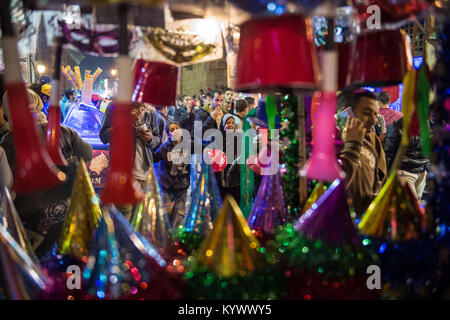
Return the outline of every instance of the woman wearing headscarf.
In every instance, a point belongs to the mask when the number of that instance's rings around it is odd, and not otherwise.
[[[66,167],[57,167],[67,175],[67,180],[62,184],[52,188],[31,193],[21,194],[17,194],[14,203],[38,257],[43,257],[47,251],[51,249],[59,237],[67,214],[70,198],[78,164],[80,159],[84,159],[86,162],[92,160],[92,147],[81,139],[79,135],[73,130],[65,126],[61,125],[61,147],[62,153],[68,164]],[[42,112],[43,105],[42,101],[38,94],[32,90],[28,89],[30,108],[36,122],[35,124],[30,124],[30,131],[34,129],[31,126],[37,125],[42,137],[41,141],[44,142],[47,128],[47,122],[46,115]],[[9,131],[3,138],[0,145],[5,151],[13,175],[16,169],[16,155],[13,137],[13,132]],[[10,104],[6,93],[3,98],[3,103],[6,107],[6,111],[9,110]],[[12,108],[14,103],[12,100],[11,106]]]
[[[240,202],[240,167],[239,162],[241,133],[240,128],[240,120],[237,116],[230,114],[225,114],[222,118],[220,126],[220,130],[223,136],[223,151],[227,157],[227,164],[224,170],[216,173],[216,178],[218,182],[222,200],[228,194],[232,195],[239,204]]]

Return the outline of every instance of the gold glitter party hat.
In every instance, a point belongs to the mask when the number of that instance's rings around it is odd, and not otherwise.
[[[408,192],[409,185],[401,185],[396,169],[391,175],[379,194],[370,205],[367,211],[362,217],[358,226],[362,234],[380,238],[387,237],[391,240],[396,241],[419,239],[426,231],[426,217],[424,211],[419,207],[418,202],[410,189]]]
[[[87,255],[92,237],[101,215],[101,211],[98,200],[91,182],[85,163],[82,159],[79,165],[72,192],[68,213],[63,230],[62,234],[59,240],[58,253],[65,254],[81,259]]]
[[[227,195],[214,223],[214,227],[201,244],[197,256],[197,262],[207,267],[218,276],[230,277],[233,276],[245,276],[263,265],[258,251],[260,244],[251,231],[238,205],[235,200],[231,195]]]

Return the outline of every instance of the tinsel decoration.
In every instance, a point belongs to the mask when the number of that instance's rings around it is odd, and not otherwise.
[[[276,239],[268,244],[269,251],[276,255],[275,260],[279,262],[284,266],[288,284],[288,299],[372,299],[376,293],[369,291],[366,284],[367,276],[366,272],[367,267],[377,262],[377,256],[358,241],[357,231],[350,216],[350,212],[347,202],[344,183],[337,179],[308,211],[298,219],[295,227],[291,224],[281,227]]]
[[[176,241],[184,250],[189,252],[198,248],[205,235],[209,233],[213,226],[213,222],[222,205],[220,194],[212,166],[202,162],[202,170],[193,194],[190,208],[184,220],[183,225],[179,226],[178,229],[174,230],[174,238]]]
[[[21,220],[19,215],[15,207],[8,188],[4,186],[1,191],[0,216],[0,224],[3,225],[12,237],[26,254],[28,255],[33,262],[38,263],[38,260],[35,254]]]
[[[425,214],[418,204],[412,192],[408,192],[406,188],[410,187],[406,184],[402,187],[396,170],[394,170],[378,195],[370,205],[366,212],[362,217],[358,226],[362,234],[378,238],[388,238],[393,241],[403,241],[415,239],[420,239],[426,232],[426,218]]]
[[[260,247],[259,242],[252,233],[237,203],[231,195],[227,195],[216,220],[213,229],[203,241],[195,256],[188,259],[187,264],[188,272],[184,275],[188,281],[188,286],[191,299],[278,299],[282,293],[283,279],[283,274],[277,265],[273,263],[272,258],[264,254],[265,249]]]
[[[161,195],[160,187],[154,171],[153,166],[150,166],[147,183],[146,195],[144,199],[135,209],[131,218],[131,223],[140,234],[144,236],[147,240],[159,249],[165,249],[170,245],[171,239],[171,229],[169,221]]]
[[[67,255],[80,260],[88,254],[94,231],[97,225],[101,215],[101,211],[98,199],[95,193],[85,162],[81,158],[78,168],[73,188],[67,216],[59,242],[58,249],[58,253],[62,255]]]
[[[284,269],[287,283],[288,283],[286,299],[314,300],[319,299],[341,299],[345,300],[356,299],[371,299],[376,297],[377,293],[368,290],[366,284],[367,276],[367,267],[374,264],[378,264],[378,256],[366,246],[366,242],[359,242],[356,247],[353,243],[339,245],[325,242],[319,238],[314,239],[296,231],[293,224],[289,223],[280,228],[275,241],[268,241],[268,251],[274,254],[274,260],[281,262]]]
[[[181,298],[179,291],[174,286],[174,280],[166,270],[167,264],[157,251],[143,236],[136,232],[123,215],[113,208],[103,207],[103,215],[96,230],[87,262],[83,272],[83,287],[87,299],[165,299],[176,299]],[[182,285],[181,279],[178,279],[178,286]]]
[[[13,300],[29,300],[38,298],[41,293],[48,288],[49,285],[47,277],[43,273],[39,265],[35,263],[12,237],[3,225],[0,225],[0,300],[6,299]]]
[[[286,142],[282,151],[281,162],[285,169],[285,172],[282,176],[282,181],[288,216],[295,218],[299,213],[299,184],[300,178],[298,173],[299,169],[299,165],[298,161],[299,157],[298,142],[298,136],[297,132],[298,126],[298,115],[297,111],[298,107],[298,98],[295,96],[285,96],[282,100],[280,115],[281,117],[281,123],[288,123],[287,128],[280,131],[280,136],[281,140]]]
[[[336,179],[322,196],[311,207],[306,213],[299,218],[295,226],[295,229],[314,239],[319,238],[325,242],[337,245],[348,244],[357,245],[357,231],[350,215],[350,210],[347,202],[347,198],[343,181]]]
[[[318,182],[314,187],[314,188],[310,194],[304,206],[301,214],[303,214],[309,210],[314,203],[316,203],[319,198],[324,194],[327,189],[327,187],[322,183],[324,182]]]
[[[278,226],[287,222],[287,217],[281,181],[281,177],[279,171],[275,174],[271,175],[264,175],[260,186],[251,212],[247,220],[250,229],[256,231],[255,235],[260,235],[260,233],[267,235],[274,235],[278,229]]]

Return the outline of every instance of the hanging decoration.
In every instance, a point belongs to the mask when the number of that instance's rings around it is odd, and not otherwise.
[[[292,219],[298,215],[299,201],[299,168],[298,164],[299,154],[297,129],[298,127],[298,115],[297,111],[298,107],[298,97],[289,95],[282,99],[280,115],[282,124],[287,123],[287,129],[280,129],[280,137],[284,145],[285,145],[282,151],[281,159],[282,167],[285,171],[282,177],[283,190],[284,192],[288,216]]]
[[[134,90],[132,96],[132,101],[149,103],[158,106],[170,106],[175,105],[176,101],[177,85],[180,72],[180,68],[171,64],[160,62],[147,61],[139,58],[135,63],[134,68]]]
[[[110,147],[111,163],[109,175],[102,193],[100,196],[103,204],[127,205],[132,204],[136,204],[143,200],[144,194],[139,184],[133,176],[134,142],[131,108],[132,82],[130,73],[131,67],[131,62],[128,56],[128,42],[127,19],[128,6],[125,4],[120,4],[118,12],[120,21],[119,28],[119,56],[116,60],[120,79],[117,97],[113,107],[112,118],[112,133]]]
[[[372,6],[377,6],[380,18],[380,23],[392,23],[397,22],[411,18],[427,10],[429,7],[428,1],[422,0],[404,0],[400,1],[390,0],[372,0],[366,1],[356,0],[352,0],[353,5],[359,13],[359,17],[361,21],[361,25],[366,25],[366,21],[376,12],[372,10],[367,9]]]
[[[363,32],[357,35],[352,48],[352,53],[350,57],[350,64],[346,83],[349,88],[357,88],[369,86],[374,87],[379,87],[395,85],[401,83],[408,71],[413,70],[411,48],[409,39],[405,31],[401,30],[372,30]],[[389,46],[392,50],[384,50]]]
[[[47,118],[48,122],[46,134],[46,144],[49,155],[54,164],[62,166],[66,166],[67,162],[62,154],[60,137],[61,139],[61,132],[60,125],[62,117],[62,111],[59,103],[60,81],[60,70],[63,41],[62,38],[56,38],[56,49],[52,83],[52,93],[50,99],[50,106],[48,110],[48,116]]]
[[[190,65],[194,63],[200,63],[222,59],[223,55],[223,44],[220,26],[217,20],[211,18],[206,19],[188,19],[167,21],[165,28],[155,27],[149,27],[144,36],[147,46],[141,53],[144,59],[154,61],[159,61],[180,66]]]
[[[301,170],[300,175],[304,176],[310,179],[314,179],[324,181],[331,181],[338,178],[342,179],[346,176],[337,162],[334,145],[335,128],[336,96],[336,92],[323,92],[315,94],[317,104],[315,108],[314,116],[315,124],[313,130],[313,148],[312,153],[307,162]]]
[[[49,155],[40,140],[39,132],[32,115],[30,111],[27,90],[22,78],[17,47],[17,42],[10,19],[9,1],[2,1],[0,6],[3,56],[5,62],[4,87],[7,93],[8,109],[9,118],[12,126],[14,142],[16,154],[16,166],[13,189],[18,193],[32,192],[56,186],[62,183],[66,178],[65,174],[57,169],[51,160]]]
[[[296,14],[287,14],[283,15],[253,18],[242,24],[238,55],[236,81],[235,90],[245,92],[255,92],[276,93],[282,91],[314,91],[318,86],[319,73],[316,49],[314,44],[311,23],[309,18]]]

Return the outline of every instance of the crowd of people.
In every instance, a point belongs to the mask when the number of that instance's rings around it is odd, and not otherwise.
[[[267,134],[268,123],[264,98],[257,95],[240,95],[228,88],[212,91],[200,89],[198,96],[183,95],[178,98],[175,106],[166,107],[134,102],[131,111],[134,123],[135,147],[133,175],[145,191],[149,170],[153,166],[159,181],[167,213],[174,228],[183,223],[186,212],[191,184],[191,156],[197,150],[203,151],[213,143],[219,143],[218,138],[207,134],[209,129],[219,130],[224,140],[219,144],[227,157],[226,165],[215,176],[222,197],[230,193],[239,204],[241,193],[241,183],[240,170],[247,164],[240,161],[241,145],[237,141],[243,129],[245,121],[249,121],[255,137],[254,141],[261,141],[261,135]],[[402,130],[402,113],[389,108],[390,96],[384,92],[377,94],[367,91],[341,92],[338,97],[338,113],[347,112],[348,116],[339,137],[343,142],[338,157],[345,173],[348,197],[358,216],[363,214],[386,181],[401,140]],[[61,124],[61,145],[63,154],[69,165],[58,168],[69,177],[64,185],[33,193],[15,195],[14,202],[38,256],[43,257],[52,247],[60,234],[67,211],[77,166],[81,158],[86,162],[92,159],[92,147],[81,139],[77,132]],[[400,180],[409,185],[419,200],[422,199],[426,185],[427,172],[430,160],[422,155],[420,136],[412,136],[404,158],[398,172]],[[13,136],[7,115],[9,104],[7,94],[0,83],[2,97],[0,108],[0,186],[11,187],[16,165],[16,157]],[[51,91],[50,85],[44,77],[41,82],[30,86],[28,90],[31,107],[44,141],[47,124],[47,114]],[[106,108],[99,136],[104,144],[111,144],[112,103]],[[70,105],[76,101],[77,91],[66,89],[60,103],[64,119]],[[134,208],[131,204],[117,207],[127,218],[131,217]],[[261,175],[255,174],[255,193],[261,180]],[[255,153],[262,151],[256,142]],[[190,153],[178,146],[187,145]]]

